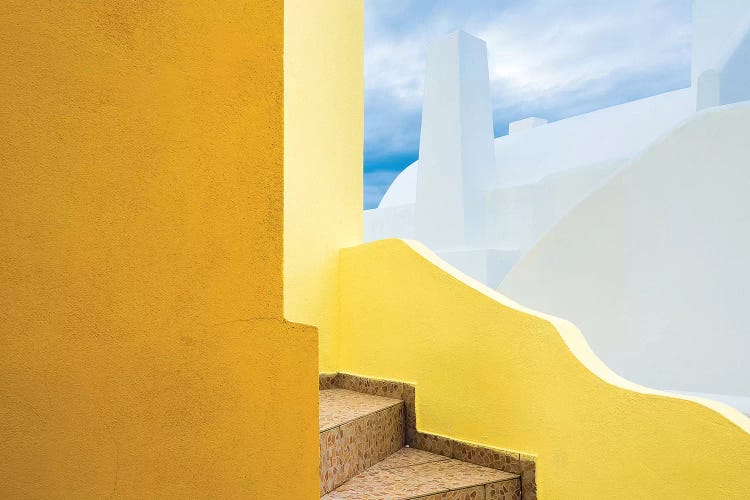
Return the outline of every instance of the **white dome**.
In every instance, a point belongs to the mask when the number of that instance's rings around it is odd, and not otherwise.
[[[397,206],[412,204],[416,203],[416,190],[418,167],[418,161],[415,161],[400,173],[394,180],[381,200],[377,208]]]

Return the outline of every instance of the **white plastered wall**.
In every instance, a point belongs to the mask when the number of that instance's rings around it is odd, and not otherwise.
[[[750,103],[706,109],[643,153],[569,213],[513,268],[498,290],[531,307],[570,319],[579,326],[594,350],[610,368],[630,380],[657,388],[715,394],[750,395],[750,371],[746,369],[750,350],[750,330],[746,316],[750,297],[750,163],[750,142],[746,139],[750,120]]]

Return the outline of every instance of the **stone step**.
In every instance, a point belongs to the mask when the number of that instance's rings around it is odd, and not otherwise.
[[[320,390],[319,422],[320,438],[320,492],[321,496],[333,490],[355,476],[399,450],[404,444],[404,404],[402,400],[372,395],[341,389]]]
[[[521,483],[518,475],[460,461],[413,448],[403,448],[358,474],[331,492],[323,496],[321,500],[395,500],[410,499],[433,500],[521,500]]]

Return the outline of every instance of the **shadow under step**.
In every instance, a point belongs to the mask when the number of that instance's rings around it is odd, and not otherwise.
[[[402,500],[409,499],[432,500],[521,500],[521,487],[519,475],[480,466],[411,448],[402,449],[357,475],[325,496],[320,500]]]

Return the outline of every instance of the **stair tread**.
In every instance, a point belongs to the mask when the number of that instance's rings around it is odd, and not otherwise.
[[[402,403],[401,400],[366,394],[343,389],[328,389],[319,391],[319,428],[320,432],[333,428],[359,418]]]
[[[432,462],[449,460],[449,458],[442,455],[435,454],[427,451],[409,447],[404,447],[374,465],[370,469],[392,469],[407,466],[419,465]]]
[[[403,448],[356,476],[321,498],[327,500],[355,499],[360,500],[396,500],[432,498],[453,498],[500,499],[513,497],[495,493],[504,490],[503,482],[510,481],[518,481],[518,475],[481,466],[410,448]]]

